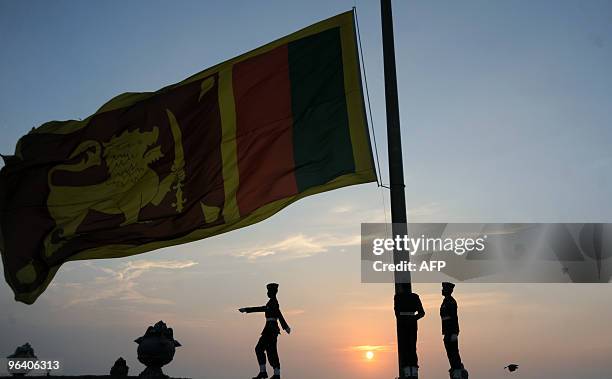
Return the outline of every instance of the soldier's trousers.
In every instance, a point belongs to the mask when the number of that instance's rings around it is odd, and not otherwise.
[[[277,342],[278,334],[262,334],[255,348],[255,350],[258,362],[261,366],[266,364],[266,354],[271,366],[274,368],[280,368],[280,363],[277,348]]]
[[[410,350],[400,352],[399,356],[400,358],[400,366],[402,369],[407,366],[418,367],[417,344],[417,328],[414,321],[412,322],[408,322],[400,319],[399,322],[398,344],[401,346],[408,346]]]
[[[444,344],[449,362],[451,369],[459,369],[464,367],[462,363],[461,358],[459,352],[458,344],[458,340],[455,341],[451,341],[451,336],[451,334],[444,335]]]

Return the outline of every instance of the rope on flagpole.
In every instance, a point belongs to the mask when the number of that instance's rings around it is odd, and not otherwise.
[[[383,185],[382,172],[380,166],[380,162],[375,131],[370,98],[369,93],[367,77],[362,45],[356,5],[356,0],[355,0],[353,8],[355,16],[355,20],[359,49],[361,69],[363,74],[368,111],[373,139],[375,154],[376,165],[378,173],[377,178],[377,184],[379,188],[383,206],[385,229],[388,220],[387,213],[387,208],[385,200],[383,188],[389,189],[389,186]]]
[[[380,168],[380,163],[375,132],[374,123],[372,115],[371,103],[369,93],[368,84],[362,45],[361,41],[359,24],[358,19],[356,5],[353,8],[355,14],[355,18],[360,57],[365,87],[366,98],[368,106],[368,110],[373,139],[374,144],[375,156],[377,168],[378,173],[377,178],[377,183],[379,187],[385,187],[382,183],[382,172]],[[378,180],[379,176],[381,180]]]

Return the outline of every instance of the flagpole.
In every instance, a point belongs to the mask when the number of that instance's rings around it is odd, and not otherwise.
[[[391,0],[381,0],[381,11],[384,71],[387,129],[388,154],[389,168],[392,230],[393,236],[407,234],[407,223],[405,196],[400,124],[397,83]],[[398,343],[398,356],[399,378],[406,378],[402,365],[407,354],[414,354],[415,347],[399,336],[408,333],[415,335],[417,330],[406,331],[402,328],[411,327],[417,323],[407,325],[396,320]],[[407,294],[412,292],[410,273],[395,271],[395,295]],[[409,253],[394,251],[394,260],[397,264],[401,261],[409,261]]]

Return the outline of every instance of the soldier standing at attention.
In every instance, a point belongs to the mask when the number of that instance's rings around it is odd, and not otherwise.
[[[444,344],[450,365],[450,373],[451,378],[463,378],[467,376],[467,372],[464,369],[459,352],[458,345],[458,341],[459,327],[457,311],[458,307],[456,302],[452,295],[455,284],[448,282],[442,282],[442,294],[444,297],[440,310],[440,314],[442,322],[442,331]]]
[[[397,293],[394,298],[394,308],[398,324],[398,337],[399,345],[404,346],[406,343],[410,345],[410,351],[401,351],[399,354],[400,367],[402,368],[404,377],[414,379],[418,378],[417,336],[417,324],[418,320],[425,316],[425,312],[419,296],[414,293]]]
[[[276,283],[269,283],[266,287],[269,300],[265,306],[241,308],[238,310],[242,313],[265,312],[266,322],[260,338],[255,348],[257,359],[260,366],[260,373],[252,379],[258,379],[269,378],[266,369],[266,352],[269,361],[274,370],[274,374],[270,379],[280,379],[280,363],[277,350],[277,340],[280,330],[277,321],[280,321],[282,327],[289,335],[290,329],[280,310],[278,301],[276,297],[279,285]]]

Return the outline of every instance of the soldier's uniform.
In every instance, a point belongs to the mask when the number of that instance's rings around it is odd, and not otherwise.
[[[457,303],[451,295],[445,296],[440,308],[440,314],[442,322],[442,331],[444,344],[452,372],[464,369],[459,352],[458,345],[458,339],[459,329],[458,316],[457,312],[458,308]],[[441,286],[452,291],[454,284],[445,282]]]
[[[418,377],[418,359],[416,351],[418,324],[418,319],[422,318],[425,314],[420,298],[416,293],[404,293],[400,294],[396,294],[394,298],[394,309],[398,324],[398,346],[410,346],[409,351],[401,351],[399,355],[400,366],[403,371],[404,377]]]
[[[283,316],[280,310],[279,304],[276,298],[272,297],[264,306],[243,308],[245,313],[264,312],[266,320],[266,322],[258,342],[255,348],[257,359],[260,366],[266,366],[266,354],[271,366],[275,369],[275,374],[280,371],[280,363],[277,348],[277,338],[280,333],[280,329],[278,325],[279,320],[284,330],[288,330],[289,326]],[[267,285],[268,290],[276,292],[278,285],[273,283]]]

